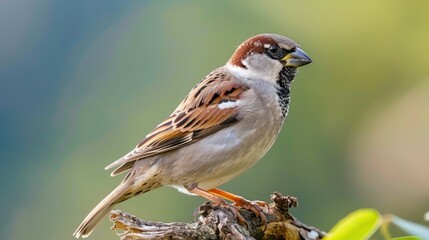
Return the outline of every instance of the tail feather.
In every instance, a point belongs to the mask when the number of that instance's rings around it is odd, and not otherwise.
[[[76,230],[73,234],[74,237],[77,238],[81,237],[84,238],[88,237],[94,229],[97,224],[113,207],[117,203],[122,199],[120,199],[128,189],[128,186],[125,184],[121,184],[109,194],[89,213]]]

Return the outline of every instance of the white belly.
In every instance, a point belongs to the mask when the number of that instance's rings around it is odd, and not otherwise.
[[[169,183],[166,184],[177,188],[182,192],[188,193],[183,186],[195,183],[201,188],[208,190],[219,186],[240,174],[249,168],[262,158],[271,147],[275,140],[280,127],[268,121],[261,127],[254,129],[249,127],[247,122],[237,123],[241,125],[221,130],[208,137],[178,151],[176,157],[179,156],[171,165],[175,170],[170,173],[171,180],[173,184]],[[253,129],[253,130],[244,131],[243,129]],[[182,170],[182,166],[188,166]]]

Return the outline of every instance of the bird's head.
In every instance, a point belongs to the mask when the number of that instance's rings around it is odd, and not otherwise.
[[[228,65],[236,72],[244,77],[262,79],[272,82],[278,82],[282,77],[286,77],[288,82],[292,81],[295,74],[296,68],[313,62],[310,58],[299,46],[295,41],[280,35],[274,34],[260,34],[248,39],[238,47],[228,62]]]

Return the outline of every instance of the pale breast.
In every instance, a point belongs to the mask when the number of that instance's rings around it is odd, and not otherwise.
[[[282,113],[277,94],[277,89],[270,84],[268,85],[260,84],[243,93],[241,99],[235,102],[222,102],[219,107],[225,108],[232,107],[238,107],[239,111],[238,117],[239,121],[232,125],[210,135],[194,143],[165,155],[160,163],[168,165],[168,172],[165,172],[166,178],[162,185],[170,185],[183,190],[182,186],[191,185],[197,183],[199,187],[206,189],[214,188],[230,180],[249,168],[264,156],[274,143],[283,123]]]

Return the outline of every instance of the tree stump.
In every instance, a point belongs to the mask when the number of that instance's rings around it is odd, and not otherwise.
[[[197,209],[197,221],[192,223],[165,223],[142,220],[116,209],[110,213],[110,220],[115,223],[111,230],[116,230],[121,240],[163,239],[205,239],[209,240],[226,239],[270,239],[305,240],[316,240],[321,239],[327,234],[316,228],[303,224],[289,213],[289,208],[297,206],[297,198],[290,196],[284,196],[276,191],[271,196],[272,203],[266,207],[262,207],[263,212],[267,219],[266,229],[261,219],[252,212],[244,209],[238,209],[240,214],[246,223],[240,225],[235,214],[228,208],[216,206],[209,202],[206,202]]]

